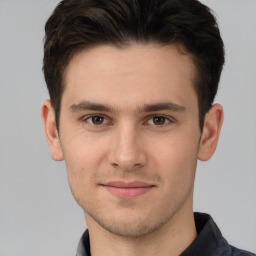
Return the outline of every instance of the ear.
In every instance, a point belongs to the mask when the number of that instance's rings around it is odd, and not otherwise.
[[[211,108],[207,114],[206,113],[203,130],[201,137],[198,155],[198,159],[202,161],[206,161],[209,160],[214,153],[216,149],[223,121],[223,117],[224,115],[222,106],[218,104],[214,104]]]
[[[57,161],[61,161],[64,159],[60,141],[56,125],[55,117],[55,113],[50,100],[45,100],[42,105],[41,110],[41,117],[44,129],[44,133],[50,149],[52,158]]]

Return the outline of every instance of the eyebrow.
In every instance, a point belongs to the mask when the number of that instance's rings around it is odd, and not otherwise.
[[[172,111],[176,112],[185,111],[185,107],[172,103],[157,103],[155,104],[145,104],[141,106],[138,110],[139,113],[146,112],[152,112],[166,110]]]
[[[84,101],[77,104],[74,104],[69,107],[70,112],[77,112],[86,111],[90,110],[93,111],[108,112],[114,113],[118,112],[111,107],[107,105],[95,103],[87,101]],[[165,110],[177,112],[181,112],[185,111],[185,107],[172,103],[167,102],[167,103],[146,104],[141,105],[136,111],[139,113],[148,112],[153,112]]]
[[[77,112],[89,110],[94,111],[111,112],[115,112],[114,109],[113,109],[106,105],[95,103],[93,103],[88,101],[84,101],[77,104],[74,104],[69,107],[69,110],[72,112]]]

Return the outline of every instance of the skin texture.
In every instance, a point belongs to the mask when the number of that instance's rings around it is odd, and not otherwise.
[[[197,97],[193,87],[195,68],[189,56],[182,54],[175,45],[164,46],[135,44],[122,49],[109,46],[100,46],[79,52],[70,62],[66,70],[65,81],[65,89],[62,97],[59,135],[56,129],[54,113],[49,100],[44,101],[42,108],[42,118],[48,143],[54,160],[65,160],[70,187],[77,202],[83,208],[90,234],[90,241],[93,255],[178,255],[197,237],[193,216],[193,189],[197,159],[207,161],[215,151],[223,118],[223,111],[221,105],[214,105],[206,116],[204,128],[201,134],[199,126]],[[145,183],[146,188],[137,182]],[[121,187],[125,184],[126,188]]]

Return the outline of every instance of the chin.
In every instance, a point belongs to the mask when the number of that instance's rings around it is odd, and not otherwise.
[[[140,217],[138,216],[127,216],[127,214],[122,214],[124,215],[118,217],[112,216],[109,218],[104,217],[102,218],[98,216],[95,217],[91,215],[90,216],[100,227],[109,232],[113,234],[118,236],[125,237],[136,238],[148,235],[162,228],[165,224],[169,222],[173,215],[169,215],[168,217],[160,219],[158,215],[155,219],[152,215],[146,219],[144,215]]]

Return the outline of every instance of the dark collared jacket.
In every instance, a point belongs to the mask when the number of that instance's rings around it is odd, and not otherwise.
[[[234,247],[228,244],[228,243],[223,237],[219,229],[216,224],[213,220],[210,215],[201,213],[195,213],[194,215],[195,219],[196,227],[198,235],[194,242],[179,256],[256,256],[256,254],[245,251]],[[90,252],[89,235],[88,230],[86,230],[80,240],[78,247],[76,256],[90,256]]]

